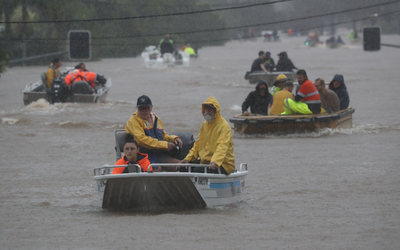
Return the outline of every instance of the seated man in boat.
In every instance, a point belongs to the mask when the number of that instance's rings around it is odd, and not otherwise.
[[[54,58],[51,65],[50,64],[49,68],[46,73],[46,80],[47,86],[50,90],[52,88],[52,84],[54,79],[57,78],[61,78],[61,76],[59,70],[60,66],[62,65],[60,60],[58,59],[60,58]]]
[[[231,174],[235,169],[234,146],[231,128],[228,122],[224,119],[220,113],[220,107],[218,101],[213,97],[209,97],[202,105],[202,113],[205,120],[201,126],[198,138],[191,149],[188,154],[180,163],[186,163],[194,161],[199,157],[200,159],[200,164],[210,164],[209,173],[218,173],[218,168],[223,174],[227,175]],[[197,172],[204,172],[204,168],[198,167],[200,169],[194,170]]]
[[[340,104],[340,110],[342,110],[348,108],[349,106],[350,101],[348,93],[347,88],[344,82],[344,78],[343,75],[336,74],[333,78],[329,85],[329,89],[333,91],[338,95]]]
[[[91,89],[83,89],[75,91],[74,90],[75,93],[88,94],[93,94],[95,91],[95,82],[96,80],[102,84],[104,85],[106,83],[106,79],[102,76],[96,73],[82,70],[82,68],[81,68],[71,71],[65,78],[65,82],[69,87],[70,91],[72,89],[72,85],[79,81],[87,82],[90,86]]]
[[[293,96],[292,92],[293,92],[294,85],[293,82],[289,81],[286,81],[284,84],[283,89],[275,94],[272,99],[272,103],[269,115],[278,115],[285,111],[284,106],[284,100]]]
[[[253,61],[250,72],[261,71],[265,71],[263,72],[268,73],[268,71],[265,66],[265,55],[264,51],[259,51],[258,56],[259,54],[259,57]]]
[[[297,71],[297,79],[300,86],[299,90],[294,97],[286,99],[284,103],[285,112],[281,114],[319,114],[321,111],[321,103],[320,96],[318,91],[314,85],[308,78],[305,70],[301,69],[302,70]]]
[[[265,66],[268,71],[271,72],[273,71],[275,67],[275,63],[273,57],[272,59],[271,54],[268,50],[265,54]]]
[[[182,140],[177,136],[173,135],[169,135],[164,131],[161,119],[152,112],[152,103],[149,97],[144,94],[137,99],[137,110],[128,121],[125,128],[126,132],[132,134],[140,147],[140,152],[148,154],[150,163],[178,163],[181,161],[169,155],[168,151],[177,147],[182,148]],[[154,167],[155,170],[158,167]]]
[[[139,147],[132,134],[127,134],[125,138],[125,143],[123,149],[124,155],[121,159],[117,161],[115,165],[121,165],[136,164],[140,166],[144,172],[147,172],[149,167],[150,163],[148,159],[148,155],[139,152]],[[115,174],[128,173],[128,171],[127,167],[121,167],[119,168],[114,168],[112,174]]]
[[[292,71],[293,69],[297,69],[290,59],[288,58],[287,51],[286,53],[285,51],[278,54],[279,58],[278,62],[276,66],[276,71]]]
[[[77,70],[81,69],[83,71],[88,71],[86,68],[85,64],[82,62],[75,66],[75,69],[79,69]]]
[[[314,83],[314,84],[318,91],[320,95],[321,101],[321,106],[327,113],[331,113],[336,112],[340,110],[340,106],[339,99],[335,92],[331,91],[333,90],[326,89],[324,80],[320,78],[317,78]]]
[[[257,82],[256,86],[255,91],[250,92],[245,100],[242,105],[242,111],[243,115],[247,115],[246,116],[251,114],[256,115],[256,114],[263,115],[268,115],[268,110],[272,96],[269,92],[268,89],[267,83],[262,79],[261,79]],[[250,112],[247,110],[250,106]]]
[[[275,93],[282,90],[284,86],[284,83],[288,80],[286,76],[287,75],[282,74],[279,74],[275,82],[274,83],[274,87],[272,91],[271,90],[271,94],[273,97]]]

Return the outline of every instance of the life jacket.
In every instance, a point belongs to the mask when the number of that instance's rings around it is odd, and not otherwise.
[[[273,97],[275,93],[278,93],[276,92],[283,90],[277,86],[276,85],[272,91],[271,90],[271,94]]]
[[[137,164],[142,168],[144,172],[147,172],[149,167],[150,163],[148,159],[148,155],[143,153],[138,152],[137,155],[137,160],[135,163],[131,162],[124,156],[119,160],[117,162],[115,165],[120,165]],[[121,167],[122,168],[114,168],[112,174],[115,174],[128,173],[126,166],[125,168]],[[150,168],[150,172],[152,170],[151,166]]]
[[[60,72],[55,69],[54,65],[50,65],[50,68],[52,68],[54,72],[55,76],[55,78],[61,78]]]
[[[95,87],[95,82],[96,76],[97,74],[93,72],[83,71],[79,69],[78,71],[75,70],[69,73],[65,79],[65,81],[67,85],[71,85],[76,82],[79,81],[83,81],[87,82],[91,85],[91,89]]]
[[[154,117],[154,123],[152,128],[146,128],[144,129],[144,133],[148,136],[160,140],[158,141],[163,141],[163,130],[162,128],[158,128],[158,118],[155,114]],[[143,147],[140,147],[140,152],[142,152],[148,155],[149,161],[152,163],[159,163],[159,155],[161,152],[161,150],[157,150],[147,149]]]
[[[301,101],[307,104],[312,104],[321,103],[321,101],[320,96],[318,91],[314,85],[311,81],[307,79],[305,82],[300,85],[300,89],[296,94],[304,98]]]

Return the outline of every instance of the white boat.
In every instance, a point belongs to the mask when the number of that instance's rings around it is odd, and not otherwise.
[[[74,93],[74,87],[81,86],[91,89],[87,82],[79,82],[79,84],[74,83],[72,89],[72,93],[67,102],[88,103],[100,103],[105,102],[107,94],[112,84],[110,77],[104,85],[104,86],[96,82],[95,89],[95,93],[91,94]],[[53,104],[53,99],[51,92],[47,86],[46,79],[46,73],[42,73],[39,81],[27,84],[22,92],[24,105],[27,105],[40,99],[44,99]],[[66,68],[66,71],[60,72],[63,79],[73,68]]]
[[[145,48],[145,50],[141,53],[141,57],[144,59],[146,68],[165,68],[177,66],[181,66],[188,67],[190,62],[190,55],[184,51],[179,51],[174,54],[169,53],[165,53],[163,57],[161,54],[159,50],[154,46],[149,46]]]
[[[102,207],[106,209],[145,211],[158,211],[201,208],[221,206],[239,202],[245,186],[245,178],[248,173],[247,168],[247,164],[242,163],[239,168],[229,175],[206,173],[206,169],[211,165],[197,164],[151,164],[151,166],[158,166],[175,168],[176,166],[187,167],[187,172],[142,172],[139,165],[124,165],[126,166],[105,165],[94,169],[94,179],[97,183],[97,187],[102,203]],[[122,130],[116,130],[115,133],[117,142],[116,145],[117,157],[120,152],[120,139],[124,138]],[[113,167],[127,167],[129,173],[116,174],[112,174]],[[191,171],[195,167],[199,167],[205,170],[201,173]]]

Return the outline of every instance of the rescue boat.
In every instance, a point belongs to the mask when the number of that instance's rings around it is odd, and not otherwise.
[[[242,115],[236,116],[230,119],[230,122],[234,124],[234,134],[274,134],[278,135],[298,133],[311,132],[324,128],[337,129],[343,129],[352,128],[352,115],[356,110],[350,107],[349,108],[333,113],[328,113],[305,115],[288,115],[266,116],[246,116]]]
[[[262,79],[267,83],[268,87],[272,87],[278,76],[278,75],[283,74],[288,78],[288,80],[295,82],[297,81],[297,77],[295,72],[289,71],[281,72],[277,71],[266,73],[262,71],[254,71],[256,72],[252,72],[247,75],[249,83],[251,84],[255,84],[256,83],[261,79]]]
[[[154,46],[149,46],[145,48],[145,49],[141,54],[141,56],[144,60],[146,68],[168,68],[176,66],[181,66],[188,67],[190,62],[190,55],[184,51],[179,51],[173,54],[169,53],[165,53],[163,57],[159,50]]]
[[[124,165],[128,168],[128,173],[116,174],[112,174],[113,167],[122,167],[124,166],[106,165],[94,169],[94,179],[97,184],[97,188],[104,209],[125,210],[142,211],[146,212],[188,209],[195,209],[228,205],[234,203],[239,202],[245,186],[245,178],[248,173],[246,163],[240,164],[239,168],[229,175],[219,173],[215,174],[207,173],[207,169],[211,165],[197,164],[160,164],[152,164],[148,167],[160,166],[166,168],[187,167],[187,172],[142,172],[139,165]],[[121,158],[121,152],[124,140],[126,134],[125,130],[115,130],[116,146],[116,153],[117,159]],[[190,149],[194,141],[192,133],[174,133],[182,138],[184,146],[189,145],[188,149]],[[199,167],[205,170],[201,173],[191,171],[195,167]],[[189,151],[180,153],[181,155],[185,155]]]
[[[89,103],[101,103],[105,102],[108,93],[112,85],[111,78],[108,78],[104,86],[96,82],[95,89],[95,93],[91,94],[85,94],[74,91],[74,88],[78,89],[78,88],[82,89],[83,88],[90,89],[89,83],[82,81],[73,84],[72,91],[67,99],[61,100],[56,95],[58,94],[53,92],[48,88],[46,81],[46,73],[42,73],[39,81],[27,84],[22,92],[24,105],[27,105],[40,99],[46,99],[49,103],[58,102],[66,102]],[[65,77],[73,68],[68,67],[61,73],[62,79],[66,78]]]

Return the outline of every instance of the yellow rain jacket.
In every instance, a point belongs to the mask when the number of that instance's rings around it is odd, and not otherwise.
[[[225,169],[228,174],[231,174],[235,168],[234,151],[234,146],[231,128],[228,122],[221,116],[219,103],[214,97],[210,97],[202,104],[212,104],[216,109],[215,119],[210,123],[204,121],[201,127],[199,135],[197,140],[185,159],[190,162],[200,157],[200,164],[207,164],[211,162],[214,162]],[[202,112],[204,115],[204,111],[202,107]]]
[[[126,132],[132,134],[140,147],[153,150],[157,149],[168,150],[168,142],[173,143],[175,138],[179,137],[174,135],[169,135],[163,130],[163,126],[162,122],[160,118],[158,118],[157,127],[154,131],[153,125],[148,122],[140,117],[136,111],[128,121],[125,128]],[[153,122],[155,118],[155,114],[152,113]]]

